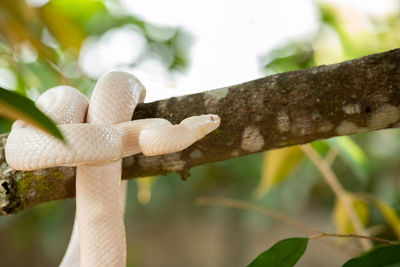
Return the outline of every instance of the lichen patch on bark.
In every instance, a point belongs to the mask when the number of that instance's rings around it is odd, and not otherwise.
[[[160,111],[164,111],[168,108],[167,107],[168,102],[162,101],[161,100],[158,104],[158,108]]]
[[[192,158],[200,158],[204,155],[203,154],[199,149],[196,149],[192,151],[189,156]]]
[[[369,121],[369,128],[372,129],[379,129],[384,128],[398,121],[400,117],[400,113],[399,108],[393,105],[387,104],[385,104],[381,106],[374,112],[373,112]]]
[[[205,93],[206,96],[209,96],[215,99],[215,100],[219,100],[223,98],[228,94],[229,90],[229,88],[227,87],[219,89],[215,90],[207,91]]]
[[[237,150],[232,151],[230,154],[232,157],[236,157],[236,156],[240,155],[240,152]]]
[[[259,151],[261,150],[265,143],[264,139],[260,132],[258,128],[254,126],[249,126],[245,128],[245,129],[242,136],[241,148],[246,151],[253,152]]]
[[[209,113],[216,113],[218,109],[217,106],[219,101],[227,96],[229,92],[229,88],[227,87],[225,88],[224,88],[208,91],[204,93],[204,102],[206,107],[206,111]]]
[[[288,132],[290,129],[290,119],[288,114],[284,111],[279,111],[277,117],[277,125],[278,129],[281,133],[286,132]]]
[[[332,123],[328,122],[324,122],[318,127],[317,131],[323,133],[328,132],[333,129],[334,125]]]
[[[352,134],[365,132],[368,131],[368,128],[364,127],[360,127],[355,124],[355,123],[344,120],[339,125],[335,130],[338,135],[348,135]]]
[[[158,157],[156,156],[149,157],[145,157],[145,160],[141,161],[138,162],[140,168],[147,168],[147,166],[152,166],[157,165],[165,172],[177,172],[182,171],[186,163],[186,161],[181,159],[181,154],[179,151],[178,153],[174,153],[162,155]]]
[[[310,134],[314,131],[314,127],[315,125],[311,120],[310,115],[305,111],[299,111],[294,115],[292,115],[292,123],[291,132],[296,136],[302,136]]]
[[[361,113],[361,108],[360,104],[347,104],[343,106],[342,109],[345,114],[357,114]]]

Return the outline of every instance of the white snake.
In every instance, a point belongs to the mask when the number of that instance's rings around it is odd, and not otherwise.
[[[126,266],[126,247],[123,217],[126,184],[120,182],[122,158],[142,152],[146,156],[158,155],[182,150],[218,127],[221,119],[216,115],[204,115],[187,118],[178,125],[172,125],[169,121],[162,119],[149,119],[130,121],[136,105],[144,99],[145,90],[141,83],[131,74],[113,70],[103,75],[96,84],[89,106],[87,99],[74,88],[67,86],[59,86],[49,90],[39,97],[36,105],[56,122],[67,140],[67,145],[46,134],[21,122],[16,122],[8,138],[5,150],[8,164],[13,168],[19,170],[30,170],[61,166],[77,166],[76,181],[76,199],[77,211],[73,232],[68,249],[60,266]]]

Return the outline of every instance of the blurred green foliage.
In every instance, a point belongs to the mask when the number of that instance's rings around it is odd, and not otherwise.
[[[181,182],[175,173],[137,187],[135,182],[130,183],[126,215],[128,250],[128,266],[193,266],[195,262],[201,262],[200,266],[243,266],[251,261],[264,246],[267,240],[278,238],[271,220],[266,220],[251,212],[245,211],[194,206],[194,200],[200,196],[226,196],[254,201],[254,191],[259,183],[262,167],[262,153],[191,169],[192,177],[186,182]],[[79,63],[81,50],[86,41],[94,39],[99,40],[111,31],[125,26],[134,27],[146,40],[144,51],[135,61],[123,64],[134,67],[147,58],[157,59],[168,70],[184,70],[188,64],[188,46],[191,37],[181,29],[154,25],[126,13],[116,0],[55,0],[37,8],[29,7],[24,0],[1,0],[0,5],[0,78],[6,79],[14,91],[35,99],[45,89],[61,84],[71,85],[89,94],[95,79],[82,70]],[[313,147],[324,157],[335,148],[338,154],[331,166],[346,190],[374,199],[365,202],[369,211],[368,227],[374,227],[376,235],[390,239],[398,239],[398,213],[400,209],[399,184],[400,162],[400,132],[396,129],[313,143]],[[260,57],[261,68],[268,74],[300,69],[316,65],[334,63],[398,47],[400,43],[400,17],[398,12],[379,17],[359,17],[327,4],[317,4],[320,17],[318,31],[311,36],[290,41]],[[4,266],[53,266],[59,263],[66,247],[73,221],[74,201],[59,201],[43,204],[14,216],[0,218],[0,255]],[[309,160],[302,160],[293,172],[273,187],[259,200],[260,204],[306,219],[315,227],[332,228],[334,224],[330,217],[336,199]],[[151,198],[145,206],[137,199],[138,191],[151,190]],[[0,132],[7,132],[10,126],[9,122],[0,119]],[[317,266],[322,266],[323,258],[319,256]],[[377,207],[376,203],[383,200],[385,204]],[[257,239],[260,247],[253,247]]]
[[[317,31],[310,36],[303,39],[298,39],[290,41],[282,46],[272,50],[260,58],[260,64],[267,74],[278,73],[310,67],[316,65],[331,64],[389,50],[398,47],[400,42],[400,27],[399,12],[394,12],[384,17],[365,17],[350,9],[346,10],[344,6],[334,6],[321,2],[316,5],[320,19],[320,23]]]
[[[120,67],[140,64],[140,59],[152,57],[161,62],[166,69],[173,70],[184,70],[188,65],[187,50],[190,40],[190,36],[180,29],[153,25],[124,12],[118,1],[84,0],[63,0],[51,1],[40,7],[34,8],[30,6],[23,0],[1,0],[0,5],[0,76],[7,80],[12,90],[29,97],[35,98],[45,90],[60,84],[72,85],[88,95],[94,84],[95,77],[89,77],[79,66],[80,50],[85,41],[91,38],[99,37],[114,29],[119,29],[124,26],[133,26],[146,39],[146,46],[139,58],[138,62],[130,62]],[[4,119],[0,119],[0,133],[9,131],[11,124]]]
[[[375,226],[384,226],[377,234],[384,237],[397,240],[397,235],[400,224],[398,220],[399,208],[399,168],[392,163],[400,160],[395,151],[399,146],[400,131],[396,129],[388,131],[368,133],[351,136],[338,137],[327,140],[315,142],[313,146],[321,155],[326,156],[330,150],[338,153],[339,157],[333,162],[333,169],[348,191],[361,193],[361,198],[354,196],[357,200],[353,203],[357,214],[363,223],[370,227]],[[284,45],[273,50],[260,58],[260,63],[267,74],[296,70],[322,64],[331,64],[399,47],[400,43],[400,17],[398,11],[383,17],[361,17],[355,12],[321,2],[316,5],[320,16],[320,24],[317,32],[309,38],[291,41]],[[349,233],[354,231],[344,210],[336,199],[333,211],[333,219],[338,233]],[[318,202],[325,198],[320,194],[325,194],[326,186],[319,179],[313,185],[313,196]],[[380,199],[388,201],[392,205],[382,204]],[[389,149],[389,141],[396,149]],[[298,172],[295,179],[304,174]],[[366,217],[371,216],[368,225]]]

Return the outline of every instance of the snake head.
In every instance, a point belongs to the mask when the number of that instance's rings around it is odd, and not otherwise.
[[[208,114],[206,115],[195,116],[184,119],[179,125],[170,125],[146,129],[140,132],[139,139],[139,143],[140,149],[145,156],[152,156],[159,155],[181,151],[200,139],[218,127],[220,123],[220,119],[218,115]]]
[[[200,138],[206,135],[214,130],[219,127],[221,120],[219,116],[214,114],[206,114],[204,115],[189,117],[183,120],[180,124],[184,125],[193,130],[196,135]]]

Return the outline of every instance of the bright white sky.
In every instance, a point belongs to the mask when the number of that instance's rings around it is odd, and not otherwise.
[[[259,56],[264,54],[277,45],[283,44],[290,39],[305,36],[314,32],[318,23],[313,0],[250,0],[246,1],[224,0],[204,0],[200,1],[172,0],[165,1],[157,0],[120,0],[124,7],[131,13],[139,16],[149,22],[161,25],[180,26],[187,30],[194,38],[190,56],[191,65],[187,73],[174,78],[173,83],[166,81],[172,77],[165,74],[151,62],[144,68],[132,70],[143,82],[147,88],[148,94],[146,102],[164,98],[207,90],[239,83],[261,77],[260,67],[258,62]],[[347,5],[352,6],[361,13],[381,14],[397,8],[397,1],[387,0],[347,0]],[[339,3],[345,3],[340,0],[331,0],[328,2]]]
[[[189,1],[179,0],[160,1],[154,0],[143,0],[139,1],[121,0],[122,4],[131,12],[152,23],[162,25],[181,26],[195,38],[190,51],[190,58],[191,64],[188,72],[174,77],[173,83],[163,83],[162,79],[169,76],[155,73],[151,69],[151,65],[147,66],[147,74],[139,70],[133,70],[147,87],[148,95],[145,102],[164,98],[207,90],[239,83],[261,77],[259,57],[275,46],[289,39],[311,33],[315,30],[317,20],[313,5],[310,0],[281,0],[277,1],[255,0],[244,1],[218,0]]]
[[[278,45],[284,44],[290,39],[303,37],[313,33],[318,25],[316,13],[313,0],[250,0],[246,1],[232,0],[206,0],[198,1],[176,0],[120,0],[125,11],[138,16],[151,23],[162,26],[178,26],[183,28],[194,37],[190,52],[191,65],[186,73],[172,75],[165,70],[157,60],[148,60],[144,63],[132,69],[128,69],[140,79],[147,89],[146,102],[181,95],[227,86],[258,78],[264,75],[260,72],[259,57]],[[79,64],[89,76],[96,78],[109,69],[122,64],[135,61],[146,46],[146,39],[139,33],[140,29],[130,26],[126,26],[122,28],[110,30],[99,39],[93,38],[86,40],[83,46]],[[356,12],[363,14],[383,14],[399,8],[397,0],[323,0],[330,3],[345,4]],[[0,70],[0,84],[9,84],[8,73]],[[30,4],[41,5],[49,0],[27,0]]]

